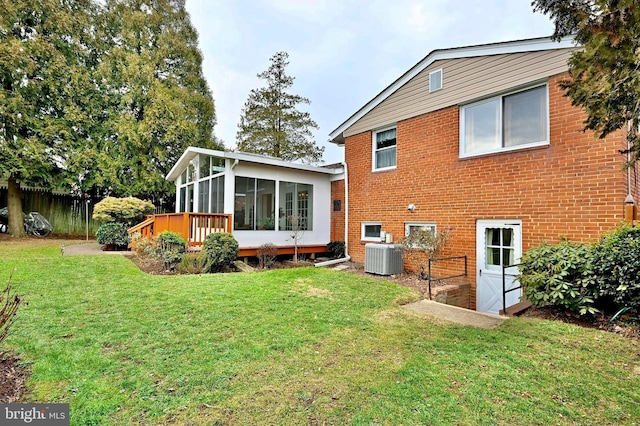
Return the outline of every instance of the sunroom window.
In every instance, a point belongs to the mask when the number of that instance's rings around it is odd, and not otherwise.
[[[396,139],[397,129],[396,127],[388,127],[390,128],[381,129],[373,132],[373,170],[382,170],[394,168],[396,167],[396,147],[397,143]]]
[[[300,183],[281,181],[279,188],[279,216],[280,220],[279,229],[289,231],[295,229],[309,231],[313,229],[313,185]]]
[[[242,177],[235,177],[235,184],[234,219],[234,230],[274,230],[275,218],[275,181],[270,180]]]
[[[548,132],[548,107],[547,86],[543,85],[521,91],[488,99],[461,107],[460,120],[460,157],[518,149],[526,147],[544,145],[549,143]]]

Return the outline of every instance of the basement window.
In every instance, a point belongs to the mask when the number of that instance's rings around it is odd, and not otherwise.
[[[382,226],[381,222],[362,222],[362,227],[361,240],[366,241],[374,241],[378,242],[381,240],[380,233],[381,235]]]

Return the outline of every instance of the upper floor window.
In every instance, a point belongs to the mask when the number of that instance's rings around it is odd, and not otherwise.
[[[544,145],[549,143],[548,128],[548,103],[547,86],[543,85],[517,92],[503,95],[462,106],[460,110],[460,156],[464,157],[496,152],[512,150],[526,147]]]
[[[381,170],[396,168],[396,135],[397,129],[395,126],[378,130],[373,132],[373,171]]]

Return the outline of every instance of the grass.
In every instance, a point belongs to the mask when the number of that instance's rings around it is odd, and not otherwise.
[[[29,304],[20,309],[12,334],[4,344],[31,365],[28,401],[71,403],[71,424],[391,424],[529,425],[534,424],[637,424],[640,420],[640,363],[638,342],[595,330],[535,319],[511,319],[495,330],[483,330],[420,317],[396,304],[416,297],[409,289],[341,272],[308,268],[257,273],[196,276],[149,276],[140,272],[128,259],[118,256],[60,257],[59,242],[5,242],[0,248],[0,281],[5,281],[15,265],[14,282]]]

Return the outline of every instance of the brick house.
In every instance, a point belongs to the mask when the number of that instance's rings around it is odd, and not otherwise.
[[[395,241],[417,227],[436,230],[451,229],[452,233],[444,255],[467,255],[471,295],[470,308],[495,313],[502,308],[502,265],[516,263],[522,252],[542,241],[557,242],[562,235],[574,240],[594,240],[624,220],[624,204],[630,193],[638,202],[640,194],[636,170],[623,170],[626,157],[618,152],[626,148],[625,136],[621,131],[603,140],[596,140],[592,133],[582,131],[585,114],[563,95],[559,82],[567,76],[567,61],[574,46],[569,38],[558,43],[546,38],[534,39],[433,51],[330,133],[331,142],[345,146],[346,204],[348,254],[357,262],[364,262],[366,242],[379,240],[380,231],[393,234]],[[521,295],[516,291],[509,294],[508,305],[516,303]],[[338,183],[334,183],[334,199],[339,196]],[[507,277],[508,285],[515,285],[512,278]],[[443,269],[460,266],[443,265]]]

